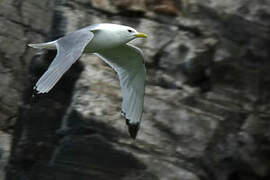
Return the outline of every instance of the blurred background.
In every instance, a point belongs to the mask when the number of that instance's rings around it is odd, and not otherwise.
[[[163,180],[270,180],[270,50],[270,1],[233,0],[71,0],[0,0],[0,180]],[[114,23],[127,25],[148,34],[149,38],[145,40],[140,39],[132,42],[144,51],[148,76],[146,87],[144,110],[141,127],[135,142],[130,138],[124,120],[120,115],[121,97],[118,78],[114,71],[93,55],[85,54],[72,67],[48,94],[32,97],[32,89],[35,83],[44,72],[55,55],[55,51],[39,52],[26,46],[30,43],[37,43],[53,40],[67,33],[94,23]],[[73,127],[67,132],[56,131],[62,126]]]

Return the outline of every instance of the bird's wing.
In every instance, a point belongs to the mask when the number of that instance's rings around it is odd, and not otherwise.
[[[101,52],[94,53],[102,59],[114,69],[117,73],[119,77],[120,81],[121,90],[123,99],[122,106],[122,114],[125,116],[127,124],[129,128],[130,135],[135,139],[139,126],[143,110],[144,96],[145,87],[146,73],[144,62],[144,58],[141,50],[133,45],[125,44],[125,45],[115,48],[109,50],[105,50]]]
[[[57,54],[47,70],[38,81],[35,86],[35,90],[36,89],[38,93],[46,93],[52,89],[54,85],[58,82],[63,75],[71,66],[81,55],[87,45],[92,39],[94,35],[94,33],[89,30],[90,29],[82,29],[71,33],[55,41],[55,43],[57,50]]]

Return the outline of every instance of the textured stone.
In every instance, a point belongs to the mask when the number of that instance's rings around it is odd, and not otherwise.
[[[6,171],[5,172],[6,165],[8,162],[9,157],[10,153],[11,145],[11,135],[3,132],[1,130],[0,132],[0,143],[1,141],[0,146],[0,180],[4,180]]]
[[[19,115],[18,111],[19,107],[22,103],[23,92],[25,88],[25,84],[29,84],[27,71],[30,63],[30,60],[34,52],[27,47],[27,42],[40,41],[44,41],[46,38],[46,33],[50,32],[50,27],[52,18],[52,14],[49,10],[54,4],[47,1],[43,1],[38,3],[34,0],[26,1],[12,1],[2,0],[0,4],[1,11],[0,14],[0,75],[1,79],[0,84],[0,150],[0,180],[4,179],[5,170],[9,154],[11,142],[11,134],[14,130],[14,126]]]
[[[92,0],[58,1],[54,3],[47,1],[32,1],[15,1],[11,3],[5,3],[5,8],[0,13],[0,42],[7,42],[0,45],[1,100],[0,111],[0,126],[5,133],[4,140],[10,143],[10,136],[5,134],[13,130],[13,122],[17,121],[14,133],[12,152],[7,170],[7,180],[29,179],[34,180],[71,179],[86,179],[105,180],[109,179],[140,180],[173,180],[177,179],[186,180],[212,179],[223,180],[269,180],[270,164],[269,158],[270,146],[269,121],[270,115],[269,100],[270,96],[269,55],[269,5],[268,1],[234,0],[156,0],[134,1]],[[146,89],[144,111],[141,128],[135,141],[129,137],[125,121],[120,114],[121,96],[118,78],[115,72],[97,57],[85,54],[72,67],[50,93],[32,98],[32,86],[45,70],[55,55],[54,51],[33,56],[34,50],[27,49],[25,43],[43,41],[47,35],[51,38],[55,38],[86,25],[102,22],[109,22],[129,25],[150,35],[147,40],[138,40],[131,42],[144,50],[148,75]],[[10,153],[7,145],[6,154],[2,162],[7,162],[6,158]],[[23,100],[18,113],[18,101]],[[56,11],[47,10],[54,6]],[[53,22],[48,18],[53,16]]]
[[[152,7],[154,12],[166,15],[175,16],[179,14],[180,14],[181,10],[180,12],[179,6],[177,2],[173,0],[161,0],[160,2],[158,1],[151,2],[151,1],[149,2],[148,0],[148,4],[149,4],[151,8],[151,5],[154,6]]]

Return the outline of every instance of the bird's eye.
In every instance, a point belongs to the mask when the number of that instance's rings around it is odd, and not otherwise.
[[[132,30],[128,29],[128,32],[130,33],[134,32]]]

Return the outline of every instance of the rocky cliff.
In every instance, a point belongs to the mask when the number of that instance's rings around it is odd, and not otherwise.
[[[270,54],[268,48],[270,44],[270,5],[269,1],[233,0],[94,0],[55,1],[42,0],[0,0],[0,8],[0,70],[1,75],[0,88],[0,179],[13,180],[93,179],[98,180],[119,179],[130,180],[270,180],[270,108],[269,104],[270,92]],[[129,137],[124,119],[120,116],[121,98],[118,79],[114,71],[93,55],[85,54],[72,67],[50,93],[32,97],[32,87],[48,66],[55,55],[54,51],[38,52],[27,47],[27,43],[51,40],[79,28],[92,24],[102,22],[118,23],[131,26],[151,36],[146,40],[137,40],[133,42],[145,52],[148,76],[146,88],[144,111],[141,128],[135,142]],[[70,127],[65,131],[56,131],[63,126]]]

